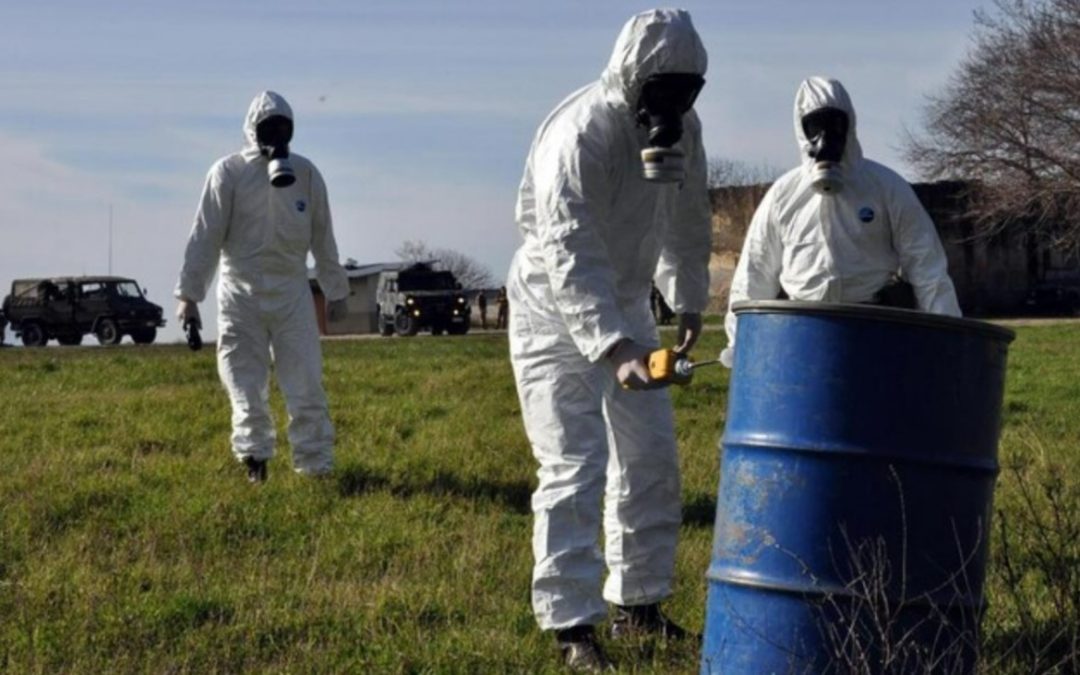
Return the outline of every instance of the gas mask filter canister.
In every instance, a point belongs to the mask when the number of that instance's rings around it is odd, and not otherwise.
[[[849,120],[846,113],[836,108],[821,108],[805,115],[801,122],[808,145],[807,155],[814,160],[810,174],[811,183],[814,189],[823,194],[833,194],[843,189],[843,173],[840,165],[844,154],[849,126]]]
[[[666,73],[650,76],[643,85],[636,113],[637,121],[649,131],[649,146],[641,151],[644,178],[649,181],[662,183],[679,182],[685,178],[685,154],[674,145],[681,139],[683,131],[682,117],[691,109],[705,81],[701,75],[686,73]]]
[[[271,185],[279,188],[291,186],[296,180],[294,171],[289,160],[289,149],[288,145],[293,135],[293,125],[291,119],[278,115],[266,118],[256,126],[256,136],[260,151],[269,160],[267,169]]]

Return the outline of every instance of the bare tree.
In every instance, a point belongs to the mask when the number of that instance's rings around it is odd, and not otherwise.
[[[707,167],[707,182],[710,189],[768,184],[772,182],[781,175],[781,171],[764,162],[756,165],[739,160],[734,160],[721,157],[709,157]]]
[[[396,249],[395,254],[405,262],[433,262],[438,269],[450,271],[465,289],[478,289],[489,288],[495,285],[493,275],[487,267],[461,252],[447,248],[431,248],[425,242],[417,240],[407,240]]]
[[[906,158],[928,178],[951,178],[972,181],[968,202],[970,213],[981,234],[993,234],[1007,228],[1024,232],[1030,245],[1037,240],[1074,252],[1080,247],[1080,0],[996,0],[993,12],[976,12],[974,45],[943,91],[929,98],[922,135],[908,134],[905,143]]]
[[[428,261],[434,258],[433,252],[424,241],[417,240],[406,240],[395,250],[395,254],[403,261],[411,263],[415,262]]]

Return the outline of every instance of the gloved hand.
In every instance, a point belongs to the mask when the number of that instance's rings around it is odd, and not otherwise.
[[[344,320],[348,314],[347,299],[341,299],[328,302],[327,307],[327,318],[330,322],[335,323]]]
[[[734,357],[734,346],[729,346],[722,350],[718,358],[722,366],[730,369],[733,367]]]
[[[193,301],[185,299],[181,299],[178,304],[176,315],[182,327],[186,327],[189,322],[193,322],[197,329],[202,329],[201,319],[197,303]]]
[[[703,325],[701,313],[681,313],[679,317],[677,336],[678,345],[674,351],[680,354],[687,354],[697,342],[701,335]]]
[[[647,359],[652,350],[629,339],[623,339],[612,348],[607,357],[616,370],[616,378],[625,389],[638,390],[652,389],[662,387],[665,383],[657,383],[652,381],[648,372]]]

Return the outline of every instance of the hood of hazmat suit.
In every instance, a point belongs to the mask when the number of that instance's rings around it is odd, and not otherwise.
[[[542,124],[533,143],[520,189],[516,217],[524,242],[515,259],[511,281],[520,302],[559,319],[585,358],[597,362],[615,342],[625,337],[647,340],[654,325],[643,316],[654,276],[663,295],[676,312],[701,312],[708,302],[708,264],[711,230],[700,121],[693,109],[684,116],[684,131],[679,144],[687,157],[686,178],[681,184],[657,185],[644,180],[641,153],[648,144],[648,131],[635,117],[642,86],[650,76],[663,73],[706,73],[707,55],[687,13],[679,10],[654,10],[636,16],[623,28],[602,79],[576,92],[560,104]]]
[[[640,93],[648,77],[666,73],[705,74],[708,57],[686,11],[652,10],[633,17],[620,32],[611,59],[600,79],[570,95],[542,122],[530,150],[519,192],[516,217],[523,241],[511,264],[507,285],[510,308],[510,352],[525,425],[539,468],[540,483],[532,502],[535,515],[533,605],[540,627],[547,630],[595,622],[606,613],[606,601],[628,605],[656,602],[670,595],[676,537],[680,519],[678,470],[670,396],[666,390],[628,392],[620,389],[605,355],[626,337],[648,347],[660,344],[649,303],[653,279],[675,312],[701,312],[707,304],[711,222],[700,120],[691,108],[682,118],[682,135],[676,144],[685,156],[685,178],[680,182],[649,182],[644,176],[641,151],[649,146],[649,130],[637,117]],[[604,518],[608,579],[600,593],[603,565],[597,541],[605,483],[609,499]]]
[[[837,184],[833,189],[842,190],[844,177],[852,174],[863,160],[862,151],[856,135],[856,114],[849,95],[840,83],[835,80],[814,77],[804,81],[796,93],[794,120],[796,138],[800,151],[802,172],[810,179],[813,187],[820,189],[821,174],[826,173],[828,182]],[[826,163],[834,166],[824,167],[815,158],[816,145],[806,136],[805,119],[813,113],[827,110],[837,111],[847,117],[846,135],[843,139],[843,151],[839,161]]]
[[[281,95],[267,90],[254,98],[243,123],[245,142],[243,149],[216,162],[208,174],[186,250],[175,296],[201,303],[220,263],[220,276],[217,295],[219,310],[219,370],[233,403],[233,449],[239,458],[267,459],[273,453],[274,431],[266,398],[271,348],[290,416],[289,432],[297,470],[317,472],[328,468],[333,437],[321,383],[321,358],[315,312],[307,272],[307,257],[310,251],[321,291],[330,302],[349,296],[347,275],[341,266],[333,233],[326,186],[320,173],[310,161],[295,153],[289,157],[297,180],[287,187],[272,187],[268,173],[269,158],[260,151],[255,133],[258,123],[274,115],[293,119],[292,109]]]
[[[769,189],[752,218],[732,283],[729,302],[776,299],[782,290],[792,300],[855,303],[868,302],[897,274],[913,286],[919,310],[958,317],[960,312],[942,244],[934,224],[907,181],[887,167],[863,157],[856,133],[856,113],[850,97],[839,81],[814,76],[802,82],[796,94],[794,112],[795,133],[802,163],[778,179]],[[849,122],[842,156],[829,178],[838,189],[823,191],[820,184],[822,175],[812,154],[812,142],[805,133],[803,121],[809,113],[829,108],[844,112]],[[725,323],[731,348],[735,344],[736,319],[729,309]],[[731,352],[721,360],[731,360]]]

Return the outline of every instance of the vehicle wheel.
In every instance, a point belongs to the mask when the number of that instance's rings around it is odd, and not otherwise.
[[[60,345],[67,346],[76,346],[81,345],[83,338],[82,334],[68,334],[66,335],[57,336],[57,340]]]
[[[419,329],[418,322],[412,316],[400,310],[396,315],[394,328],[399,335],[406,336],[415,336]]]
[[[116,322],[112,319],[103,319],[98,322],[95,332],[97,339],[101,345],[115,345],[120,343],[122,335]]]
[[[137,344],[151,344],[155,341],[157,332],[156,328],[145,328],[132,331],[131,335],[133,340]]]
[[[41,347],[46,345],[48,338],[42,327],[38,324],[34,322],[23,323],[21,330],[21,339],[24,346],[31,347]]]

